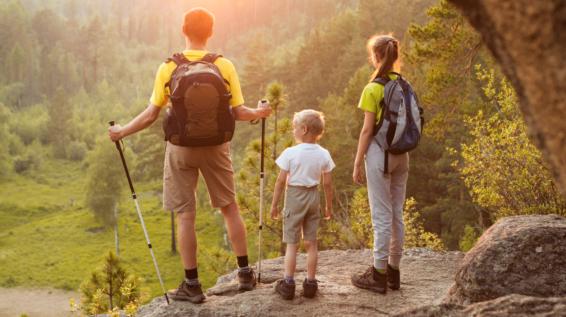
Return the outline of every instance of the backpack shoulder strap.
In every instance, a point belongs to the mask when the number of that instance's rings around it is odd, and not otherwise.
[[[176,53],[171,57],[170,57],[165,61],[168,62],[172,61],[178,66],[182,64],[188,63],[190,62],[183,53]]]
[[[222,57],[222,55],[213,53],[208,53],[200,60],[202,61],[210,63],[214,63],[219,57]]]
[[[389,78],[377,77],[372,81],[375,83],[377,83],[383,86],[385,86],[390,80]]]
[[[221,75],[222,78],[225,83],[229,86],[231,86],[230,85],[229,81],[225,79],[222,75],[222,74],[218,68],[214,63],[218,58],[223,57],[221,54],[212,53],[208,53],[200,60],[214,65],[215,69],[217,70],[219,75]]]

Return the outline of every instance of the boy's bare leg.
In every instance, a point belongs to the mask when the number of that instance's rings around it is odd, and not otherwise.
[[[177,214],[178,222],[178,234],[179,248],[182,261],[185,269],[193,269],[197,267],[197,259],[196,255],[197,251],[197,240],[195,230],[195,220],[196,212],[194,211],[191,212],[187,211],[185,212],[181,212]]]
[[[304,241],[304,244],[307,251],[307,276],[308,280],[314,280],[315,278],[317,266],[317,259],[318,255],[317,240],[313,241]]]
[[[228,233],[228,236],[231,242],[232,247],[236,256],[243,256],[247,255],[246,229],[242,218],[239,212],[239,208],[236,202],[233,203],[221,208],[224,218]]]
[[[294,275],[296,267],[296,255],[298,247],[298,244],[287,244],[284,263],[285,265],[285,276],[286,278],[290,277],[294,277]]]

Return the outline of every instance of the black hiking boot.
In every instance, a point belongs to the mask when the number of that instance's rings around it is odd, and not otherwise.
[[[283,279],[276,281],[276,285],[275,288],[276,292],[280,294],[283,299],[287,300],[291,300],[294,298],[295,294],[295,287],[296,287],[295,283],[288,283]]]
[[[359,274],[355,274],[351,277],[351,281],[354,286],[361,288],[370,290],[378,293],[385,294],[387,291],[387,275],[379,273],[372,265],[363,273]]]
[[[395,269],[391,266],[388,263],[387,272],[387,277],[388,287],[393,290],[399,290],[400,288],[400,271],[399,269]]]
[[[249,270],[240,271],[238,272],[239,290],[246,291],[252,290],[256,285],[257,283],[255,273],[251,267],[250,266]]]
[[[302,295],[307,298],[313,298],[316,294],[318,287],[318,285],[317,280],[312,281],[308,281],[308,280],[306,277],[303,282],[303,290]]]
[[[176,301],[188,301],[194,303],[201,303],[205,300],[205,296],[202,291],[201,285],[200,283],[195,285],[190,285],[184,280],[177,289],[168,291],[167,293],[170,298]]]

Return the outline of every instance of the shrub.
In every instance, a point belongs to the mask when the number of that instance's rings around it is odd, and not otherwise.
[[[83,282],[80,287],[81,297],[80,309],[87,315],[94,315],[104,313],[110,313],[119,309],[127,311],[129,316],[133,316],[141,300],[140,281],[137,277],[127,272],[123,267],[119,259],[111,252],[109,252],[102,267],[92,272],[90,277]]]
[[[87,148],[86,144],[80,141],[72,141],[69,145],[67,151],[67,157],[69,160],[76,161],[82,161],[85,157],[87,153]]]
[[[473,248],[478,239],[480,235],[478,230],[472,226],[466,225],[464,229],[464,233],[462,237],[459,242],[459,246],[461,251],[466,252]]]
[[[416,209],[416,202],[414,198],[410,198],[406,200],[403,214],[403,218],[405,226],[405,242],[404,244],[405,248],[425,247],[437,251],[445,250],[446,249],[441,239],[436,234],[426,231],[425,231],[420,212]]]

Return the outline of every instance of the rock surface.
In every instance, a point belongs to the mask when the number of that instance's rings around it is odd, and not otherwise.
[[[455,283],[451,288],[444,302],[454,304],[469,304],[493,299],[510,294],[518,294],[543,297],[566,296],[566,218],[554,215],[542,216],[518,216],[503,218],[487,230],[478,241],[475,247],[467,253],[455,277]]]
[[[542,1],[522,0],[449,0],[461,9],[472,25],[481,33],[484,40],[517,92],[522,110],[530,130],[531,138],[542,151],[550,165],[563,193],[566,194],[566,125],[564,121],[566,114],[566,2],[562,0],[546,0]]]
[[[168,307],[161,296],[139,310],[138,317],[195,316],[367,316],[377,316],[394,314],[423,305],[439,304],[452,282],[454,274],[464,254],[458,252],[435,253],[425,249],[412,249],[407,251],[402,261],[401,290],[388,292],[386,296],[356,288],[350,284],[350,277],[352,273],[364,270],[371,264],[372,256],[370,250],[322,251],[319,255],[319,269],[317,277],[319,281],[319,293],[313,300],[300,296],[302,280],[305,276],[306,255],[302,254],[298,257],[298,261],[296,278],[298,282],[295,299],[291,301],[282,300],[274,291],[273,282],[282,276],[283,258],[262,261],[262,282],[254,291],[239,293],[234,282],[235,272],[219,278],[217,284],[207,292],[207,300],[199,305],[183,302],[174,302]]]
[[[561,317],[566,316],[566,297],[559,298],[557,297],[546,298],[532,297],[514,294],[498,298],[494,300],[477,303],[465,307],[457,304],[446,304],[425,306],[396,315],[396,317],[467,317],[478,316],[505,317],[509,316],[514,317],[524,316],[525,317]]]

